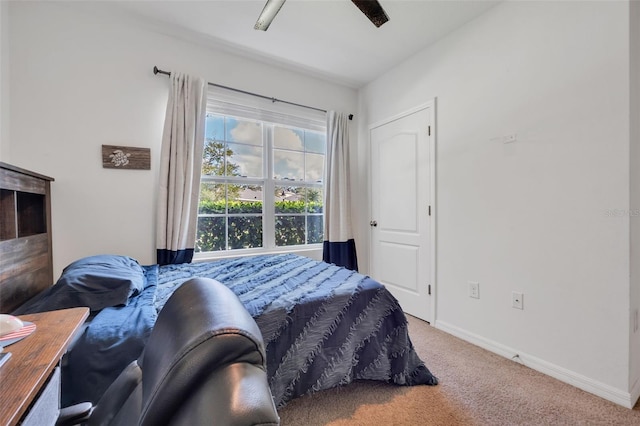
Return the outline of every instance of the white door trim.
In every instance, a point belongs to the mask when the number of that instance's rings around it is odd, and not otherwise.
[[[369,163],[371,159],[371,131],[376,128],[425,109],[429,109],[429,121],[431,126],[430,133],[428,137],[429,142],[430,182],[431,187],[430,192],[431,198],[429,202],[431,209],[430,234],[430,265],[431,305],[429,322],[434,325],[437,317],[437,305],[436,301],[437,293],[436,268],[437,253],[436,251],[437,243],[436,223],[437,217],[436,168],[436,137],[437,133],[436,116],[436,97],[426,102],[410,109],[380,121],[373,123],[368,126],[368,141]],[[372,201],[372,172],[370,166],[368,171],[369,191],[369,198],[371,204]],[[369,237],[369,263],[371,266],[372,258],[372,245],[373,243]],[[373,210],[370,204],[369,213]]]

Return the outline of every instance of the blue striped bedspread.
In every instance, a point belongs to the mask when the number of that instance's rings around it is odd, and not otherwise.
[[[159,266],[155,305],[158,312],[175,289],[187,279],[196,276],[216,279],[233,290],[256,321],[263,335],[266,347],[268,376],[275,403],[279,408],[297,396],[351,383],[355,380],[375,380],[404,385],[436,385],[437,381],[416,353],[408,334],[406,318],[396,299],[381,284],[367,276],[330,264],[291,254],[281,254],[219,260],[212,262]]]

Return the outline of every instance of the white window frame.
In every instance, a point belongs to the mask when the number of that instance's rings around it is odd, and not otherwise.
[[[210,86],[207,101],[207,114],[215,114],[236,117],[240,119],[254,120],[263,122],[262,128],[264,145],[263,166],[263,178],[240,178],[234,177],[218,178],[202,177],[202,182],[235,183],[244,185],[251,184],[261,185],[263,189],[263,247],[243,249],[222,250],[209,252],[197,252],[193,255],[195,261],[229,257],[237,257],[250,255],[287,252],[304,254],[320,259],[322,255],[322,243],[286,246],[275,246],[275,198],[274,194],[276,186],[292,186],[318,188],[317,184],[301,181],[273,180],[273,131],[268,129],[279,125],[326,133],[326,113],[294,107],[284,104],[280,104],[252,96],[232,93],[223,89]],[[325,190],[324,182],[322,187],[323,195]],[[324,154],[326,159],[326,150]]]

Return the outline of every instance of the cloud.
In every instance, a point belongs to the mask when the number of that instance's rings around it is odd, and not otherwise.
[[[263,150],[262,147],[249,146],[245,145],[231,143],[227,146],[233,151],[233,155],[228,158],[229,161],[239,166],[239,173],[243,176],[259,178],[263,177],[263,169],[262,171],[263,163],[262,154]]]
[[[324,180],[324,155],[320,154],[305,153],[304,140],[305,134],[303,130],[274,126],[274,176],[278,179],[288,179],[298,181],[316,182]],[[263,177],[263,168],[262,147],[256,146],[262,144],[262,127],[260,123],[249,121],[227,118],[228,139],[239,144],[229,142],[228,146],[234,153],[230,159],[235,164],[239,166],[239,173],[244,176],[253,177]],[[324,152],[324,134],[309,132],[309,150],[317,152]],[[305,156],[306,158],[306,177],[305,174]]]
[[[322,181],[324,177],[324,156],[316,154],[306,154],[306,181],[313,182]]]
[[[276,126],[274,130],[274,146],[277,148],[295,150],[300,151],[304,151],[303,136],[303,132],[298,130],[298,131],[292,129],[281,127]]]
[[[254,145],[262,145],[262,129],[260,123],[245,121],[237,121],[235,125],[229,131],[232,141],[237,142],[248,143]],[[227,125],[231,126],[231,120],[229,120]]]
[[[281,179],[287,178],[299,181],[304,178],[304,157],[302,153],[296,152],[278,150],[274,150],[274,177]]]

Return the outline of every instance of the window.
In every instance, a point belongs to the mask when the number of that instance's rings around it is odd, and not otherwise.
[[[208,108],[206,123],[196,243],[196,252],[216,252],[232,250],[247,250],[264,251],[280,247],[302,246],[323,243],[323,190],[326,143],[324,123],[239,107],[235,109],[226,104],[224,108]]]

